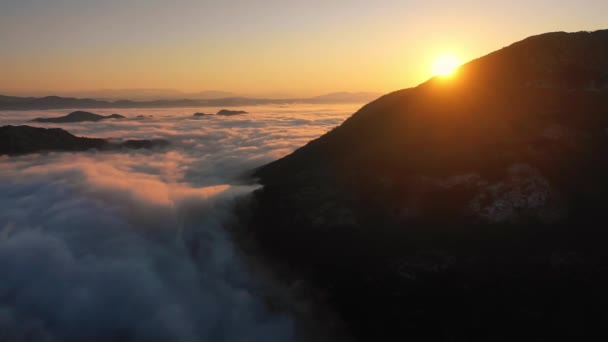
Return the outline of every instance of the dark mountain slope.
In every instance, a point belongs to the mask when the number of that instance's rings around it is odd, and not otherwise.
[[[553,33],[532,37],[463,66],[457,75],[450,79],[434,78],[416,88],[399,91],[385,96],[367,105],[349,119],[340,127],[287,157],[260,169],[257,173],[265,183],[278,179],[268,175],[297,159],[316,158],[324,154],[330,154],[331,164],[337,164],[337,160],[370,157],[386,162],[411,165],[412,154],[404,153],[402,149],[415,143],[423,145],[426,152],[453,154],[455,148],[483,148],[480,143],[495,140],[504,140],[520,133],[503,131],[517,128],[512,126],[519,123],[531,126],[535,123],[558,119],[585,125],[584,119],[604,119],[601,114],[608,112],[608,30],[591,33]],[[589,90],[601,83],[603,91]],[[562,51],[561,45],[572,46],[569,50]],[[579,60],[574,58],[579,55],[589,57]],[[441,170],[449,172],[454,171],[442,166]],[[440,156],[441,163],[445,163],[444,156]],[[374,160],[360,160],[368,163]],[[443,142],[444,146],[434,146]],[[308,168],[317,168],[316,164]],[[319,148],[324,151],[316,153]]]
[[[608,30],[586,33],[551,33],[532,37],[464,65],[452,78],[434,78],[417,87],[391,93],[363,107],[341,126],[282,159],[260,168],[255,174],[265,186],[256,193],[250,231],[268,256],[285,264],[328,293],[330,303],[340,312],[361,340],[433,340],[549,340],[606,334],[608,296],[604,291],[608,277],[608,231],[608,153]]]

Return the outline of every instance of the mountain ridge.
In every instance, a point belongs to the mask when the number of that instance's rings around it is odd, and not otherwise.
[[[366,92],[362,93],[349,93],[345,92],[328,94],[316,97],[306,98],[276,99],[262,98],[236,97],[231,97],[207,99],[180,99],[158,100],[139,101],[129,100],[116,100],[112,101],[87,98],[80,98],[53,96],[39,97],[24,97],[0,95],[0,110],[35,110],[58,109],[67,109],[76,108],[80,109],[125,108],[183,108],[188,107],[221,106],[234,106],[280,104],[292,104],[297,103],[310,104],[355,103],[365,102],[377,97],[377,93]],[[338,98],[334,96],[340,94]]]
[[[544,340],[606,336],[602,319],[608,299],[603,288],[608,284],[608,255],[605,249],[608,182],[604,177],[608,170],[608,89],[604,82],[608,69],[608,29],[589,33],[550,33],[525,39],[463,65],[452,77],[435,77],[416,87],[395,91],[367,104],[338,127],[282,158],[259,168],[252,175],[264,186],[254,193],[251,212],[242,213],[247,230],[267,256],[316,286],[361,341],[395,340]]]

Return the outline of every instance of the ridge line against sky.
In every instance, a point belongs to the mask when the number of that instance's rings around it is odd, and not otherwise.
[[[476,58],[530,36],[546,32],[593,30],[607,28],[608,1],[563,1],[557,6],[550,0],[505,2],[499,1],[408,1],[388,0],[373,2],[356,0],[262,1],[120,0],[4,0],[0,5],[0,93],[14,95],[62,94],[103,89],[173,89],[188,93],[214,89],[251,96],[313,96],[336,91],[358,91],[386,92],[416,85],[429,78],[430,65],[436,56],[447,53],[455,55],[463,62]]]

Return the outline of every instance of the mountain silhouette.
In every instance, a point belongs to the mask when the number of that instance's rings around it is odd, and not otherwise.
[[[209,106],[213,107],[224,106],[244,106],[248,105],[291,104],[295,103],[314,104],[347,103],[363,103],[377,97],[376,93],[351,93],[343,92],[329,94],[308,98],[253,98],[233,96],[220,98],[214,98],[222,93],[218,93],[207,98],[202,94],[190,94],[194,99],[129,100],[105,100],[85,98],[77,98],[50,96],[40,98],[32,97],[0,96],[0,110],[38,110],[74,108],[87,109],[112,108],[180,108]]]
[[[216,90],[212,90],[189,93],[182,92],[174,89],[152,88],[135,88],[133,89],[103,89],[91,91],[81,91],[64,93],[61,95],[81,98],[83,97],[109,101],[114,100],[148,101],[161,100],[178,100],[187,98],[194,99],[220,99],[238,96],[234,93]]]
[[[165,147],[169,144],[167,141],[158,139],[154,140],[129,140],[122,142],[115,143],[104,139],[98,138],[78,137],[60,128],[41,128],[28,126],[24,125],[20,126],[13,126],[9,125],[0,127],[0,155],[15,155],[40,152],[57,151],[84,151],[93,149],[102,150],[131,149],[149,149],[159,147]]]
[[[253,212],[245,216],[251,233],[267,256],[304,277],[317,287],[361,340],[462,340],[475,341],[514,340],[547,340],[599,335],[606,338],[608,254],[605,244],[608,239],[608,177],[608,30],[592,32],[549,33],[531,37],[461,66],[452,77],[435,77],[417,87],[393,92],[366,105],[337,128],[283,158],[257,169],[253,175],[265,186],[254,193]]]
[[[48,123],[46,122],[55,123],[62,123],[85,122],[94,122],[107,119],[124,119],[125,117],[121,115],[117,114],[113,114],[105,116],[83,111],[76,111],[64,116],[60,117],[48,118],[37,118],[30,121],[35,122]]]
[[[231,110],[223,109],[219,111],[218,111],[216,115],[230,116],[243,114],[247,114],[247,112],[246,111],[238,110]]]

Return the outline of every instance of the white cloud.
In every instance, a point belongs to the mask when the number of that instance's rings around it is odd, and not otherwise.
[[[170,141],[172,146],[162,151],[52,153],[0,158],[0,299],[0,340],[78,340],[127,338],[136,340],[283,341],[294,339],[294,321],[286,313],[272,312],[264,305],[269,286],[247,267],[223,226],[231,219],[233,200],[252,191],[256,186],[237,185],[236,179],[246,171],[282,156],[341,123],[356,107],[293,106],[288,108],[268,107],[245,108],[252,114],[233,117],[207,117],[196,120],[190,116],[200,109],[114,110],[92,111],[104,115],[117,112],[131,118],[143,113],[154,118],[67,124],[35,124],[42,127],[61,127],[76,135],[122,139],[141,139],[162,138]],[[33,117],[66,115],[69,111],[0,112],[1,124],[22,124]]]

